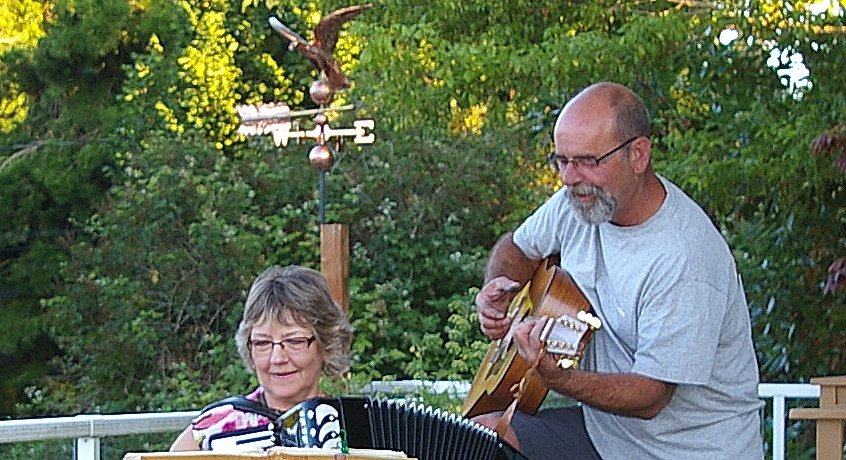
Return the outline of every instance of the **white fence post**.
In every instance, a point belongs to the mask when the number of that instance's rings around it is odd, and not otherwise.
[[[785,460],[785,422],[786,418],[785,403],[785,398],[819,399],[820,389],[818,385],[810,384],[766,383],[760,383],[758,389],[758,394],[759,398],[773,398],[772,445],[771,447],[773,460]]]
[[[75,456],[76,460],[100,460],[100,437],[81,437],[76,439],[75,452]]]
[[[772,440],[773,460],[784,460],[785,452],[785,417],[785,398],[781,395],[773,396],[773,417]]]

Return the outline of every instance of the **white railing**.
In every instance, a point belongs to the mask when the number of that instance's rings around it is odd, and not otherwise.
[[[184,429],[200,411],[188,411],[185,412],[113,414],[85,414],[73,416],[0,421],[0,443],[39,441],[54,439],[75,439],[75,460],[100,460],[100,438],[133,434],[169,432],[178,432]]]
[[[818,399],[820,395],[820,385],[811,384],[770,383],[760,383],[758,389],[758,396],[763,399],[772,398],[773,402],[772,433],[772,460],[784,460],[785,456],[785,421],[786,417],[785,408],[785,400],[789,398],[792,399]]]
[[[39,441],[51,439],[75,439],[75,459],[80,460],[100,460],[100,438],[114,436],[146,433],[179,432],[187,426],[198,411],[181,412],[118,414],[109,415],[95,414],[35,419],[24,419],[0,421],[0,443]],[[761,399],[773,399],[772,436],[772,460],[785,460],[785,441],[786,399],[819,399],[820,387],[814,384],[760,383],[757,393]],[[363,389],[364,393],[414,394],[422,389],[432,393],[447,393],[453,396],[464,397],[470,386],[468,382],[439,381],[435,382],[409,380],[392,382],[373,382]]]

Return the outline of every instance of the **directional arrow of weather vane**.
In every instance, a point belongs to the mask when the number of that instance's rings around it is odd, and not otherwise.
[[[354,120],[352,128],[332,128],[327,122],[317,123],[321,118],[317,117],[316,124],[313,129],[292,131],[292,118],[310,115],[321,115],[329,111],[347,111],[356,108],[352,104],[344,106],[297,111],[292,111],[285,103],[263,103],[252,105],[238,105],[236,109],[241,120],[237,133],[248,136],[271,134],[277,146],[286,146],[291,139],[298,140],[308,138],[324,142],[333,137],[353,137],[353,142],[357,144],[372,144],[375,140],[375,135],[368,130],[374,129],[375,123],[373,119]]]

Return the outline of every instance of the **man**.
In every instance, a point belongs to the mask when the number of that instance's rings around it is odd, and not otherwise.
[[[481,330],[491,339],[503,338],[511,324],[505,313],[515,288],[527,282],[543,259],[559,253],[562,267],[570,273],[592,305],[603,325],[591,339],[579,370],[559,368],[553,355],[544,354],[538,364],[538,375],[548,387],[581,403],[575,407],[540,411],[535,417],[516,411],[505,437],[532,460],[573,458],[582,459],[763,459],[757,391],[758,371],[745,295],[728,245],[701,208],[676,186],[651,170],[650,116],[642,100],[627,87],[612,83],[599,83],[586,88],[564,106],[554,128],[555,154],[550,158],[565,185],[512,233],[504,235],[492,250],[484,285],[476,298]],[[540,336],[545,320],[527,320],[515,327],[514,338],[520,357],[532,364],[542,349]],[[477,416],[477,421],[494,428],[499,420],[499,413]]]

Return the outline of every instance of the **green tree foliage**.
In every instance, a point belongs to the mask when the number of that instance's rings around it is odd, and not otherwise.
[[[231,326],[237,323],[237,306],[254,273],[269,260],[298,260],[305,263],[314,258],[315,236],[296,229],[290,238],[284,230],[314,227],[305,214],[289,207],[280,210],[274,196],[281,187],[277,171],[293,176],[291,168],[277,165],[275,151],[268,164],[254,149],[230,148],[235,127],[234,105],[242,98],[261,101],[264,97],[302,98],[294,91],[283,92],[288,86],[261,40],[252,35],[250,24],[234,19],[229,2],[205,2],[194,5],[187,3],[157,15],[163,21],[182,21],[181,27],[196,32],[192,35],[150,33],[122,70],[125,74],[119,102],[124,115],[112,130],[127,141],[113,152],[116,181],[92,215],[78,222],[79,238],[70,248],[70,261],[62,269],[63,291],[45,304],[60,323],[50,331],[63,349],[58,374],[36,401],[40,411],[97,410],[110,411],[197,404],[197,389],[219,386],[218,395],[246,377],[230,346]],[[266,93],[248,91],[238,78],[246,72],[233,64],[242,46],[270,65],[245,65],[250,83]],[[292,187],[280,194],[289,203],[307,201],[312,187]],[[112,385],[115,374],[124,376],[119,392],[130,397],[105,397],[100,389]],[[187,400],[181,402],[171,391],[181,387]],[[222,368],[231,368],[233,377],[220,379]],[[100,362],[112,363],[100,371],[91,371]],[[52,405],[57,400],[74,401],[63,406]],[[303,257],[301,247],[312,248]]]
[[[55,350],[55,345],[44,329],[52,319],[42,307],[41,299],[50,297],[55,292],[55,276],[73,239],[71,219],[87,219],[93,201],[100,198],[108,185],[108,167],[113,150],[120,140],[106,136],[121,110],[113,102],[121,81],[119,70],[130,44],[120,31],[131,15],[127,4],[119,2],[78,2],[72,5],[37,2],[4,2],[2,21],[4,38],[10,41],[3,49],[1,87],[5,90],[0,99],[3,105],[3,156],[0,165],[0,187],[2,251],[0,262],[0,296],[3,300],[4,323],[10,326],[0,341],[1,385],[6,397],[0,405],[0,412],[9,413],[21,386],[44,372],[46,361]]]
[[[834,154],[810,152],[812,140],[844,124],[842,14],[807,14],[804,2],[723,3],[717,6],[690,2],[485,2],[384,0],[354,20],[342,33],[336,52],[355,85],[335,102],[358,102],[356,112],[333,115],[331,126],[350,126],[354,117],[375,117],[377,142],[370,146],[343,145],[337,165],[327,176],[328,220],[351,225],[351,317],[356,327],[352,382],[378,378],[471,378],[486,347],[471,307],[488,249],[502,232],[514,226],[551,192],[557,181],[544,165],[553,121],[563,101],[590,82],[615,79],[642,94],[654,115],[655,167],[698,199],[731,243],[746,284],[764,379],[793,381],[844,370],[843,342],[829,332],[846,327],[843,290],[822,295],[829,265],[845,253],[844,173],[833,165]],[[305,158],[310,145],[273,146],[269,140],[236,135],[235,104],[285,100],[294,109],[312,108],[306,90],[316,75],[305,59],[269,30],[266,18],[273,13],[307,37],[321,13],[347,4],[332,2],[189,0],[182,2],[121,3],[96,14],[93,2],[54,3],[38,46],[3,54],[4,81],[19,85],[30,110],[26,123],[5,135],[9,145],[43,139],[37,151],[7,164],[0,196],[21,205],[3,207],[4,248],[22,248],[0,264],[4,293],[12,286],[37,286],[14,298],[22,339],[37,344],[44,327],[61,351],[49,378],[32,382],[21,414],[194,408],[232,392],[248,392],[252,383],[235,356],[232,337],[250,280],[269,263],[318,265],[317,176]],[[778,73],[799,52],[812,73],[796,88]],[[723,44],[718,37],[726,29],[737,30],[737,39]],[[774,49],[786,52],[775,66],[768,64]],[[100,28],[92,39],[81,32],[95,25]]]
[[[25,1],[3,0],[0,4],[0,54],[5,54],[23,48],[32,47],[43,34],[40,18],[41,12],[41,3],[34,1]],[[27,114],[26,95],[20,91],[20,84],[12,79],[4,78],[7,74],[6,64],[0,63],[0,119],[0,132],[5,133],[10,131],[24,120]]]

